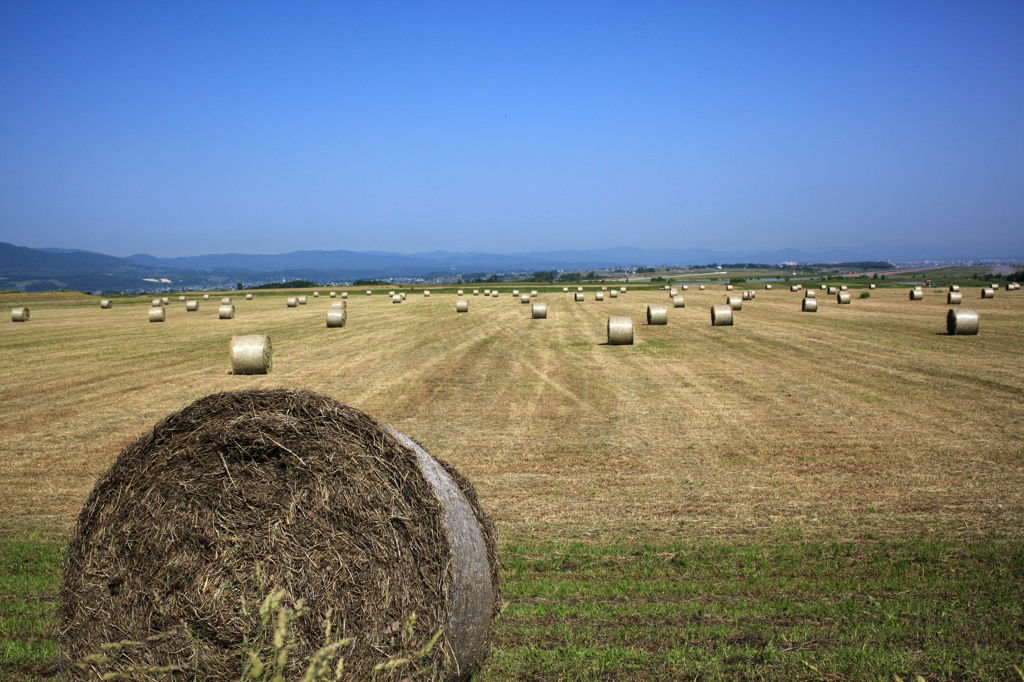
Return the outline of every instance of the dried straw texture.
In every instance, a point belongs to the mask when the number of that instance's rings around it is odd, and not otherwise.
[[[297,307],[298,305],[298,299],[295,297],[289,297],[287,300],[287,307]]]
[[[816,292],[813,290],[807,290],[805,293],[805,298],[811,299],[816,298]]]
[[[616,289],[612,288],[609,292],[608,291],[610,298],[617,298],[620,292]]]
[[[712,307],[711,312],[711,322],[712,326],[733,326],[733,311],[731,307],[727,305],[717,305]]]
[[[166,318],[166,309],[162,306],[158,307],[149,309],[148,319],[150,323],[157,322],[164,322]]]
[[[232,373],[238,375],[267,374],[272,370],[273,362],[273,351],[270,337],[266,335],[255,334],[235,336],[232,340],[231,351]]]
[[[607,324],[607,341],[608,345],[633,345],[634,341],[633,324],[631,318],[627,316],[609,316]]]
[[[837,293],[837,304],[851,304],[851,297],[849,292],[841,291]]]
[[[100,301],[100,305],[101,309],[111,309],[112,307],[112,301],[109,299],[103,299]]]
[[[582,302],[585,300],[585,296],[582,292],[577,292],[574,296],[574,300],[577,302]]]
[[[959,292],[947,292],[947,304],[952,305],[962,304],[962,294]]]
[[[248,300],[253,300],[253,295],[252,293],[248,293],[245,295],[245,299]]]
[[[994,293],[995,293],[994,289],[986,288],[981,289],[981,298],[983,299],[990,298],[994,298]]]
[[[742,298],[737,296],[727,296],[726,299],[727,303],[732,310],[742,310]]]
[[[530,298],[531,298],[529,294],[524,293],[520,295],[520,300],[521,304],[526,304],[530,303]]]
[[[398,304],[402,302],[402,297],[398,294],[396,294],[391,297],[392,299],[392,303],[394,304]]]
[[[604,292],[600,291],[595,293],[595,301],[603,301],[604,299]]]
[[[918,300],[923,300],[923,292],[916,289],[912,289],[909,293],[909,300],[913,301]]]
[[[231,304],[231,298],[229,297],[223,297],[221,300],[221,304],[224,305]]]
[[[547,315],[547,306],[546,302],[537,301],[533,303],[532,308],[532,319],[546,319]]]
[[[397,653],[389,640],[388,625],[418,614],[412,648],[420,648],[439,628],[445,631],[427,659],[435,680],[466,679],[482,661],[491,624],[500,604],[494,529],[469,483],[450,466],[434,460],[409,439],[364,414],[324,396],[308,392],[277,389],[211,395],[160,421],[152,431],[127,447],[94,487],[71,536],[58,616],[64,665],[98,649],[101,643],[131,638],[146,644],[112,653],[114,665],[190,664],[196,651],[207,680],[239,679],[242,638],[255,625],[242,613],[242,602],[257,606],[267,591],[284,589],[287,601],[305,598],[310,614],[295,624],[295,649],[290,652],[285,678],[298,680],[303,662],[322,642],[321,624],[330,609],[334,632],[357,639],[345,653],[346,679],[368,679],[372,665]],[[146,638],[171,632],[155,642]]]
[[[648,325],[667,325],[668,321],[667,307],[663,305],[649,305],[646,312]]]
[[[303,295],[298,297],[298,304],[301,305],[306,305],[307,303],[307,297]]]
[[[950,309],[947,314],[947,333],[950,335],[976,335],[979,331],[979,317],[977,311],[973,308],[963,308],[959,309]]]
[[[802,312],[816,312],[818,308],[817,300],[814,298],[804,298],[802,301]]]
[[[218,313],[220,319],[233,319],[235,312],[235,307],[231,303],[226,305],[220,305]]]
[[[345,327],[347,320],[347,309],[343,306],[332,306],[327,313],[326,322],[327,328],[341,328]]]
[[[468,300],[461,299],[457,301],[456,310],[457,313],[467,313],[469,309],[469,304]]]
[[[16,308],[13,308],[11,312],[12,322],[27,322],[30,318],[30,311],[28,307],[20,307]]]
[[[685,308],[685,297],[681,296],[673,297],[673,308]]]
[[[151,305],[153,307],[158,307],[163,305],[163,299],[161,298],[157,298],[152,300]]]
[[[186,301],[186,310],[190,312],[198,311],[199,307],[198,301],[194,300]]]

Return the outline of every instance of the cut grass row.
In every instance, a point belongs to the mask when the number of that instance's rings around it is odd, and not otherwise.
[[[504,547],[502,581],[507,604],[496,625],[495,650],[478,679],[483,681],[517,679],[553,680],[786,679],[889,679],[919,675],[927,679],[1021,679],[1016,669],[1024,666],[1024,545],[998,536],[971,543],[936,540],[925,536],[875,543],[811,540],[790,534],[768,533],[744,543],[591,546],[577,543],[508,544]],[[52,633],[62,543],[51,539],[0,539],[0,678],[27,680],[56,678],[56,648]]]

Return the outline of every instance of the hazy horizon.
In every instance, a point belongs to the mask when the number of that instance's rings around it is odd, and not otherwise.
[[[7,5],[0,28],[0,241],[36,248],[76,248],[123,257],[140,253],[169,258],[221,253],[280,254],[300,250],[512,253],[613,248],[759,250],[958,244],[1019,256],[1024,246],[1024,3],[824,4],[634,4],[343,5]]]

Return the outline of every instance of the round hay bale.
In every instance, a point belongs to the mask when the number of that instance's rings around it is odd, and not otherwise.
[[[366,294],[367,296],[371,296],[372,294],[372,290],[366,290]]]
[[[289,297],[287,300],[287,307],[297,307],[298,305],[298,301],[297,297]]]
[[[620,293],[625,293],[627,290],[628,289],[624,286],[623,286],[621,287],[620,288]]]
[[[317,298],[320,296],[319,291],[314,291],[313,293],[313,297]]]
[[[563,287],[563,293],[568,293],[569,289],[568,287]]]
[[[673,298],[673,308],[685,308],[685,297],[681,296],[676,296],[678,297]]]
[[[495,290],[492,290],[491,296],[493,297],[497,297],[499,296],[499,292],[496,288]]]
[[[186,297],[182,295],[181,294],[178,298],[179,302],[184,302],[186,301]]]
[[[950,335],[976,335],[979,331],[979,317],[977,311],[973,308],[962,308],[958,309],[950,309],[947,314],[947,333]]]
[[[827,289],[827,294],[830,296],[835,295],[838,293],[838,289],[835,287],[829,286]]]
[[[474,288],[473,293],[474,296],[478,296],[479,294],[479,290]]]
[[[601,289],[601,291],[607,291],[607,287],[606,286],[602,286]]]
[[[841,291],[837,293],[837,304],[851,304],[851,297],[849,292]]]
[[[824,291],[828,289],[828,288],[825,284],[821,284],[819,289]],[[830,294],[831,296],[831,291]]]
[[[155,298],[157,299],[153,299],[151,303],[151,307],[158,307],[163,305],[163,301],[162,298]]]
[[[388,293],[388,295],[392,297],[395,295],[395,291],[394,290],[390,290]],[[459,293],[461,296],[462,291],[460,289]]]
[[[248,293],[245,295],[245,299],[248,300],[253,300],[253,295],[252,293]]]
[[[430,297],[430,291],[428,290],[424,290],[423,295],[425,297]]]
[[[670,298],[674,298],[679,295],[678,294],[678,290],[674,288],[671,288],[669,294]]]
[[[220,305],[218,313],[219,319],[233,319],[235,312],[235,308],[231,303],[226,305]]]
[[[349,295],[350,294],[346,291],[344,292],[342,292],[341,296],[343,299],[347,299]]]
[[[770,284],[766,284],[765,286],[765,290],[770,290],[772,289],[772,285]]]
[[[537,301],[532,304],[532,319],[546,319],[547,315],[547,306],[546,302]]]
[[[916,289],[912,289],[909,293],[909,300],[913,301],[916,300],[923,300],[923,292]]]
[[[112,307],[112,301],[109,299],[103,299],[100,301],[100,305],[101,309],[111,309]]]
[[[406,292],[401,292],[400,295],[402,301],[406,300]]]
[[[331,307],[338,307],[347,308],[347,301],[342,299],[343,300],[336,300],[331,303]]]
[[[805,293],[805,298],[807,299],[811,299],[816,298],[816,292],[813,290],[807,290]]]
[[[646,312],[648,325],[667,325],[668,321],[667,307],[663,305],[649,305]]]
[[[848,286],[846,285],[841,285],[840,287],[840,291],[848,291]]]
[[[326,328],[340,328],[344,327],[347,321],[347,309],[343,306],[332,306],[328,311],[326,319]]]
[[[712,326],[733,326],[733,311],[731,307],[727,305],[714,305],[711,310],[711,322]]]
[[[518,289],[513,289],[512,294],[513,297],[521,295]]]
[[[204,300],[209,300],[210,298],[210,294],[204,294],[203,297]]]
[[[983,288],[981,291],[981,299],[991,298],[995,298],[994,297],[995,290],[990,288]]]
[[[484,289],[483,294],[485,296],[490,296],[491,290],[489,289]]]
[[[998,283],[993,283],[990,285],[993,290],[999,290],[1001,285]]]
[[[750,300],[752,300],[756,299],[756,292],[752,290],[748,292],[750,297]]]
[[[603,301],[604,299],[604,292],[598,291],[600,292],[595,292],[595,301]]]
[[[727,291],[732,291],[733,289],[733,285],[729,284],[725,286]]]
[[[578,286],[577,288],[577,292],[583,292],[584,290],[582,286]]]
[[[400,295],[396,294],[391,296],[393,305],[394,304],[398,304],[402,302],[402,299]]]
[[[731,309],[735,311],[742,310],[742,298],[737,296],[729,296],[727,295],[726,299],[727,303]]]
[[[457,301],[456,310],[457,313],[468,313],[469,308],[469,304],[468,300],[461,299]]]
[[[223,297],[221,300],[221,304],[224,305],[231,304],[231,298],[229,297]]]
[[[273,351],[270,336],[253,333],[252,335],[240,335],[232,338],[231,347],[232,374],[239,375],[267,374],[272,370],[273,360]]]
[[[464,293],[465,292],[461,289],[460,288],[457,292],[457,295],[462,296]]]
[[[530,303],[530,295],[526,293],[524,293],[520,295],[520,300],[521,304],[526,304]]]
[[[800,290],[798,286],[799,285],[791,285],[791,292],[797,292]]]
[[[298,296],[298,304],[301,305],[307,305],[307,297],[304,295],[300,295],[302,296]]]
[[[574,296],[575,301],[578,302],[582,302],[586,299],[584,294],[580,292],[576,292]]]
[[[804,298],[802,301],[802,312],[816,312],[818,307],[816,298]]]
[[[869,284],[869,289],[874,290],[876,289],[876,284],[872,283],[873,284]]]
[[[632,319],[627,316],[609,316],[607,324],[607,341],[608,345],[633,345],[634,341],[633,324]]]
[[[168,297],[162,297],[161,301],[163,305],[168,305],[170,302],[170,298]]]
[[[532,298],[536,298],[538,295],[538,291],[536,290],[532,290],[530,294],[530,295]]]
[[[681,285],[679,290],[686,291],[688,290],[688,285]]]
[[[164,322],[166,318],[166,309],[162,306],[158,307],[150,307],[148,317],[149,322]]]
[[[336,294],[337,295],[335,291],[331,291],[330,293],[329,291],[329,297],[333,299],[334,298],[336,298]]]
[[[12,322],[27,322],[30,318],[30,312],[29,307],[23,307],[12,308],[11,314]]]
[[[705,285],[701,284],[698,288],[702,291],[706,289]]]
[[[193,312],[198,311],[199,305],[197,300],[191,300],[186,302],[186,310],[189,312]]]
[[[747,301],[751,300],[750,294],[751,292],[747,290],[743,290],[741,295],[742,299],[742,300]]]
[[[613,288],[608,292],[611,299],[612,298],[617,298],[619,293],[619,291],[618,290]]]
[[[954,305],[961,304],[962,300],[962,294],[959,292],[947,292],[947,305]]]

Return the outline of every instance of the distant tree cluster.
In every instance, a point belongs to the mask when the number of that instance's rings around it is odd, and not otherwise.
[[[355,286],[361,286],[386,285],[390,284],[386,281],[372,280],[361,279],[357,279],[353,284]]]
[[[557,271],[538,271],[533,273],[532,281],[537,282],[555,282],[557,275]]]
[[[293,280],[293,281],[278,283],[268,283],[247,287],[250,289],[272,289],[295,288],[307,288],[320,286],[316,282],[305,280]],[[377,282],[364,282],[367,284],[377,284]],[[364,281],[360,280],[357,284]]]
[[[577,272],[565,272],[558,276],[557,281],[562,282],[577,282],[583,279],[581,273]]]
[[[639,274],[653,273],[657,271],[657,269],[653,267],[640,267],[636,269],[636,273]]]

